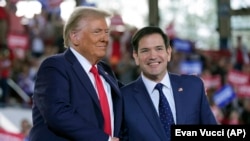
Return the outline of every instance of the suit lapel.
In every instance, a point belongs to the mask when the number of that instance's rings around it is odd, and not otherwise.
[[[75,73],[78,77],[80,82],[82,83],[83,87],[85,87],[86,92],[91,96],[96,104],[99,108],[101,110],[97,95],[97,94],[94,87],[93,86],[91,82],[91,81],[86,73],[81,66],[79,62],[70,50],[69,48],[65,53],[65,56],[68,61],[72,64],[72,67]]]
[[[135,90],[136,91],[134,96],[146,118],[148,119],[148,121],[151,125],[155,131],[162,139],[162,140],[166,139],[166,136],[162,136],[166,134],[165,133],[163,128],[159,119],[159,117],[155,109],[151,99],[142,80],[141,77],[137,80]]]
[[[109,75],[102,67],[98,65],[98,70],[100,74],[101,75],[102,75],[105,80],[109,83],[111,87],[119,97],[121,96],[118,86],[119,85],[114,82],[117,82],[114,78]]]
[[[184,103],[183,98],[181,98],[184,93],[184,91],[181,85],[179,79],[180,81],[180,77],[176,75],[170,74],[169,73],[170,80],[172,87],[174,97],[176,112],[176,119],[177,117],[176,121],[177,123],[175,124],[180,124],[184,122],[185,120],[185,111],[183,106],[182,108],[182,103]]]

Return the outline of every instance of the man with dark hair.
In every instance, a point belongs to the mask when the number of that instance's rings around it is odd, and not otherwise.
[[[170,141],[171,137],[170,125],[179,124],[217,124],[214,116],[210,108],[203,83],[199,77],[192,75],[179,75],[168,72],[167,66],[171,58],[172,49],[169,43],[169,40],[166,34],[158,27],[144,27],[136,32],[132,39],[133,51],[133,56],[137,65],[140,67],[141,73],[137,80],[121,88],[121,91],[124,98],[124,124],[126,127],[124,131],[125,137],[132,141]]]

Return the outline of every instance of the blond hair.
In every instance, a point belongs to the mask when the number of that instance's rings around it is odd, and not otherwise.
[[[79,28],[80,24],[79,24],[81,20],[86,20],[86,21],[91,18],[104,18],[112,16],[110,15],[112,14],[107,11],[103,10],[93,7],[79,6],[74,9],[74,10],[67,21],[64,26],[63,33],[64,45],[66,48],[70,46],[69,36],[71,31],[77,30]]]

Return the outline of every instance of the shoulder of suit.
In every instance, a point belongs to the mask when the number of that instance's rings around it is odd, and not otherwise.
[[[141,85],[139,83],[139,78],[135,80],[130,82],[125,85],[124,84],[121,88],[121,91],[129,90],[134,89],[139,86],[137,85]]]
[[[113,77],[116,78],[114,73],[112,69],[108,63],[104,61],[99,61],[97,65],[100,67],[107,73]]]
[[[61,54],[54,54],[45,58],[42,60],[42,64],[50,62],[51,63],[56,62],[60,62],[63,57],[63,54],[59,53]]]
[[[183,74],[169,73],[169,75],[171,78],[183,80],[194,81],[202,81],[202,80],[199,75],[193,74]]]
[[[102,60],[98,62],[98,65],[105,69],[111,69],[111,68],[108,64],[108,63]]]

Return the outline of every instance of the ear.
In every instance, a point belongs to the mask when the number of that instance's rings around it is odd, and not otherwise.
[[[134,49],[133,52],[133,57],[135,61],[136,65],[139,65],[138,54]]]
[[[73,45],[78,46],[79,44],[79,34],[78,36],[77,32],[73,31],[70,33],[70,38]]]
[[[167,57],[168,62],[170,62],[172,53],[172,48],[173,47],[169,46],[166,51],[167,51],[168,56]]]

